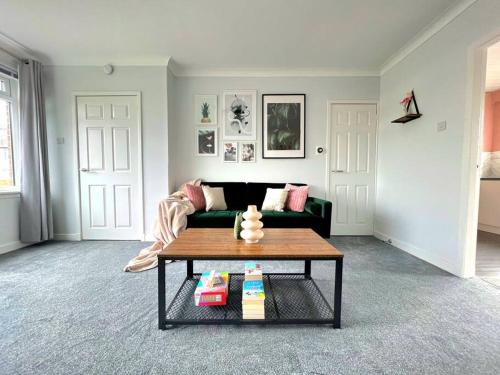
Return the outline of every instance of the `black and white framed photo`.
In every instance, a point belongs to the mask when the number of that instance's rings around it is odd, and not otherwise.
[[[199,156],[217,156],[218,151],[217,148],[218,141],[217,134],[217,127],[212,128],[204,127],[199,127],[195,129],[196,155]]]
[[[218,116],[217,95],[195,95],[194,102],[194,108],[195,124],[200,125],[216,125],[218,120]]]
[[[257,107],[256,90],[241,90],[229,91],[227,90],[223,92],[222,101],[223,110],[222,112],[223,120],[222,118],[223,139],[240,140],[256,140],[257,132],[257,126],[256,115]]]
[[[256,142],[240,142],[240,161],[243,163],[252,163],[256,161]]]
[[[223,144],[223,161],[227,163],[234,163],[238,162],[238,143],[236,142],[224,141]]]
[[[262,117],[263,127],[262,132],[263,154],[263,158],[305,158],[305,94],[262,94]]]

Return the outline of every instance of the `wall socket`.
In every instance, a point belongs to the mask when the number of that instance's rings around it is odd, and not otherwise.
[[[447,125],[446,121],[442,121],[438,123],[437,124],[437,130],[438,132],[445,131],[447,129]]]

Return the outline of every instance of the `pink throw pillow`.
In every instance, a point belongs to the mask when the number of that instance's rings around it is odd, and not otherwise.
[[[287,200],[285,204],[285,208],[292,211],[299,212],[303,212],[307,198],[308,198],[309,186],[297,186],[286,183],[285,190],[289,190]]]
[[[191,202],[196,210],[201,210],[205,209],[206,205],[205,197],[204,196],[202,187],[189,184],[185,185],[185,190],[188,198]]]

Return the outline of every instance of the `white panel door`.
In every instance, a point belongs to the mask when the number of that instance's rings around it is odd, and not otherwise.
[[[331,235],[373,235],[373,225],[375,182],[376,137],[377,117],[376,104],[331,104],[330,110],[330,169],[329,173],[330,185],[329,197],[333,204]]]
[[[78,137],[82,235],[82,239],[100,239],[125,240],[142,239],[142,178],[140,170],[140,146],[139,109],[137,96],[82,96],[77,98]]]

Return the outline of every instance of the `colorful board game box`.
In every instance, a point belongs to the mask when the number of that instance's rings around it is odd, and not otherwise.
[[[194,294],[195,304],[197,306],[203,306],[224,305],[227,303],[227,299],[229,279],[229,274],[226,272],[216,273],[212,271],[210,272],[206,272],[202,274],[199,281]],[[215,284],[210,286],[211,280],[213,283],[215,279]]]

